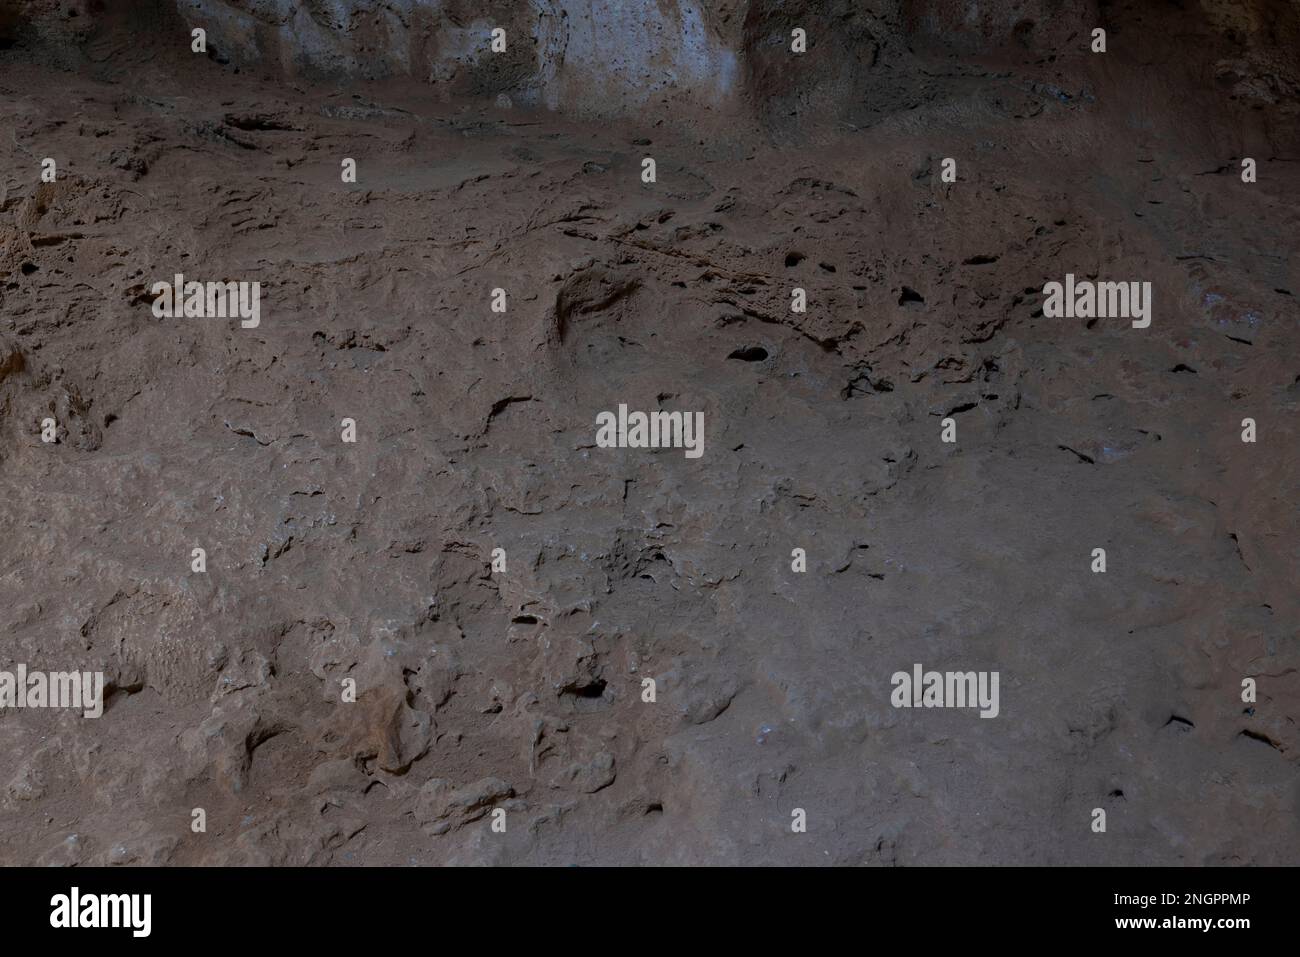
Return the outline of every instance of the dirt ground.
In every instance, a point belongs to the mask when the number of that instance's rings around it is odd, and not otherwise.
[[[247,61],[213,30],[217,55],[194,56],[179,13],[163,38],[88,8],[74,35],[29,28],[17,4],[0,65],[0,667],[104,673],[105,712],[0,708],[0,862],[11,864],[1288,864],[1300,859],[1298,520],[1300,143],[1291,73],[1259,66],[1290,34],[1110,5],[1109,51],[1093,55],[1085,33],[1006,47],[935,39],[904,9],[867,42],[843,32],[806,89],[774,52],[737,54],[736,93],[687,78],[651,102],[603,111],[575,72],[549,85],[463,70],[441,85],[425,76],[334,74]],[[894,707],[890,676],[914,667],[1000,674],[1000,713]],[[596,415],[620,407],[703,412],[704,453],[597,446]],[[261,283],[261,323],[154,316],[152,287],[174,277]],[[1151,322],[1044,316],[1044,284],[1075,277],[1152,283]],[[750,14],[750,35],[789,33]]]

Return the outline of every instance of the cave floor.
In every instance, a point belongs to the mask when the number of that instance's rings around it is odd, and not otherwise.
[[[1300,382],[1295,273],[1280,239],[1300,235],[1294,178],[1263,158],[1257,184],[1176,142],[1128,146],[1122,108],[1039,95],[992,76],[971,84],[959,102],[800,142],[701,117],[693,127],[576,120],[484,102],[432,104],[409,84],[330,90],[238,77],[180,79],[160,69],[115,82],[14,63],[0,78],[0,394],[4,659],[33,669],[103,671],[108,698],[102,718],[49,709],[0,713],[0,861],[7,863],[489,863],[1192,864],[1293,862],[1297,846],[1296,411]],[[1152,322],[1043,316],[1044,285],[1066,277],[1153,283]],[[999,713],[893,706],[892,676],[914,668],[1000,675]],[[595,417],[620,408],[703,413],[703,451],[599,447]],[[154,316],[153,284],[185,280],[260,283],[260,322]],[[59,164],[55,183],[39,183],[45,156]],[[1242,703],[1245,678],[1258,680],[1258,702]]]

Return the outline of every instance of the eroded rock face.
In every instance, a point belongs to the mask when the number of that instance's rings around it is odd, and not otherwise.
[[[537,3],[422,0],[400,3],[378,0],[330,4],[305,4],[290,0],[245,3],[220,0],[178,0],[177,9],[188,28],[203,27],[220,55],[241,64],[271,66],[292,75],[403,76],[427,81],[441,97],[509,95],[519,105],[609,113],[628,111],[665,96],[702,104],[721,104],[737,94],[737,51],[728,46],[711,11],[696,0],[631,0],[543,0]],[[506,50],[494,54],[489,47],[493,29],[504,29]]]
[[[1186,10],[1148,12],[1143,5],[1047,0],[828,0],[816,3],[761,0],[343,0],[308,4],[294,0],[150,0],[111,6],[96,0],[8,0],[7,12],[0,12],[0,42],[35,34],[65,52],[108,30],[168,38],[177,45],[195,27],[205,30],[208,54],[220,62],[269,75],[310,80],[409,78],[426,84],[438,101],[499,98],[515,106],[603,116],[653,112],[662,120],[697,123],[712,113],[753,116],[771,131],[808,133],[875,121],[944,79],[917,66],[916,51],[936,50],[974,58],[1018,56],[1048,61],[1088,49],[1093,28],[1127,31],[1149,52],[1177,46],[1186,68],[1202,62],[1198,83],[1208,70],[1237,97],[1281,103],[1297,90],[1294,58],[1287,53],[1300,37],[1300,5],[1295,0],[1205,1]],[[788,57],[795,29],[804,31],[809,54],[793,62]],[[504,29],[505,52],[490,51],[492,30]],[[951,76],[971,73],[969,64]]]
[[[1297,235],[1294,4],[1209,5],[1168,15],[1108,4],[1097,12],[1111,39],[1104,60],[1087,53],[1088,6],[1047,4],[818,4],[806,60],[782,60],[798,4],[577,5],[207,3],[12,5],[0,80],[0,337],[0,648],[4,662],[105,673],[105,714],[0,710],[0,861],[8,863],[1293,863],[1297,846],[1296,510],[1300,275],[1279,238]],[[1001,673],[999,716],[894,708],[890,676],[915,664]],[[1044,317],[1042,288],[1066,275],[1152,283],[1153,323]],[[263,283],[261,324],[154,316],[152,284],[174,276]],[[705,452],[598,448],[595,416],[618,407],[703,413]],[[503,22],[518,47],[498,61],[480,53],[487,23]],[[187,28],[203,20],[213,55],[190,54]],[[38,182],[45,156],[59,160],[57,182]],[[807,811],[808,834],[790,833],[792,809]],[[1108,835],[1091,833],[1094,808],[1108,811]],[[1258,160],[1258,182],[1241,182],[1242,158]],[[357,183],[341,182],[342,158],[357,160]]]

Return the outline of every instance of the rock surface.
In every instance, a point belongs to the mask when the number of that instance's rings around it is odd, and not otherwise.
[[[0,30],[0,485],[0,667],[101,670],[109,683],[105,713],[0,710],[0,863],[339,864],[473,863],[1114,864],[1296,863],[1300,842],[1297,490],[1300,325],[1296,3],[1203,4],[1156,14],[1143,4],[774,2],[296,3],[183,0],[174,4],[10,3]],[[262,324],[154,317],[150,287],[174,275],[262,282]],[[890,676],[913,666],[1001,673],[1001,714],[892,708]],[[1153,322],[1044,318],[1042,287],[1066,275],[1153,283]],[[705,454],[596,447],[595,415],[619,407],[704,412]],[[492,24],[515,39],[502,60],[483,53]],[[811,52],[791,61],[789,30],[807,27]],[[1108,27],[1108,53],[1087,51],[1094,23]],[[208,30],[209,56],[189,53],[192,26]],[[58,159],[58,181],[40,184],[41,158]],[[1258,183],[1240,181],[1242,157],[1258,160]],[[342,158],[357,159],[358,183],[340,182]],[[790,312],[794,286],[808,291],[807,313]],[[941,181],[942,158],[957,158],[958,182]]]

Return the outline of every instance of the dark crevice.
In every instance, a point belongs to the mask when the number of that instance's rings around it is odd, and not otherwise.
[[[1281,753],[1285,750],[1281,744],[1265,734],[1248,729],[1245,729],[1240,732],[1240,736],[1266,744]]]
[[[1234,544],[1235,551],[1238,558],[1242,563],[1245,568],[1249,571],[1253,571],[1244,558],[1238,537],[1235,533],[1229,533],[1229,537]]]
[[[582,684],[574,683],[566,685],[560,693],[586,699],[597,699],[603,696],[607,684],[605,680],[596,678]]]
[[[292,125],[280,119],[263,114],[227,114],[224,119],[226,124],[243,131],[290,131],[294,129]]]

